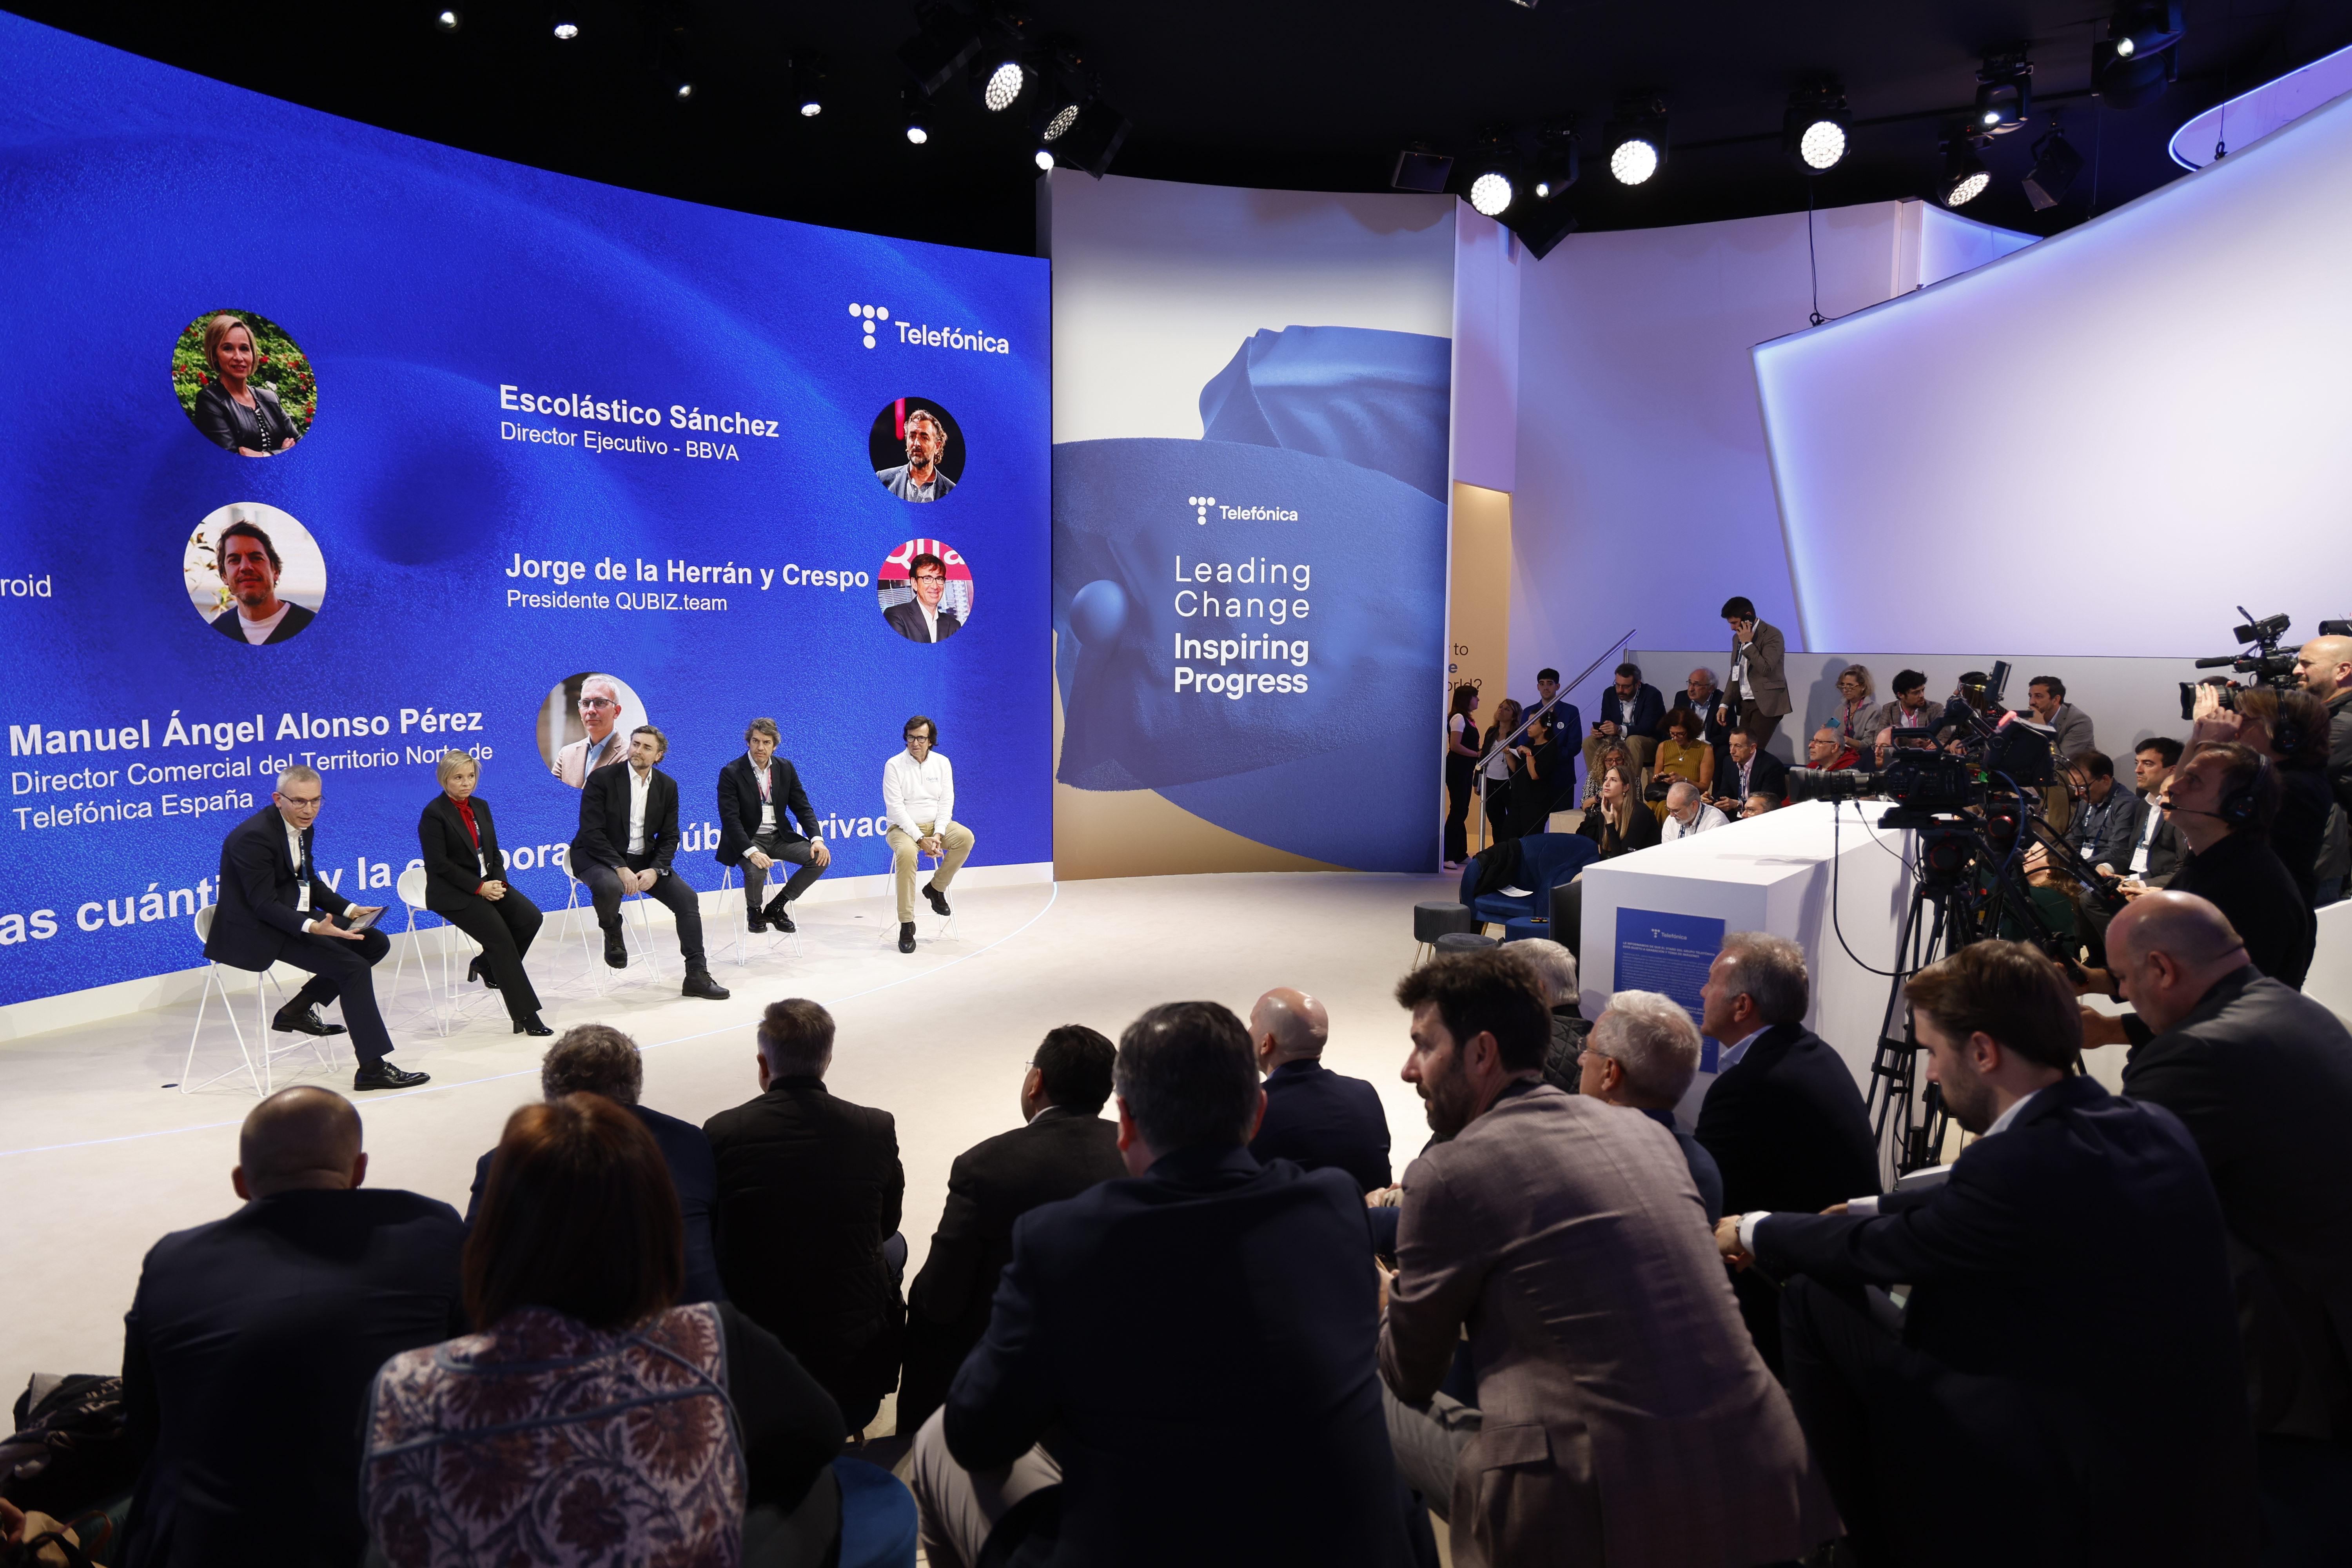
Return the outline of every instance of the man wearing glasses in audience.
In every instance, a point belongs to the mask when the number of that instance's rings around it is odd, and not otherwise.
[[[889,606],[885,612],[886,622],[903,637],[920,643],[942,642],[961,629],[961,622],[953,612],[941,606],[948,578],[945,565],[940,556],[927,552],[916,554],[909,565],[915,599]]]
[[[616,681],[605,674],[590,674],[582,680],[576,710],[587,735],[562,748],[551,771],[562,782],[574,788],[583,788],[589,773],[622,763],[627,756],[627,742],[617,722],[625,712]]]

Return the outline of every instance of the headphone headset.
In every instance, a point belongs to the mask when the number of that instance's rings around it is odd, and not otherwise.
[[[2310,738],[2302,722],[2287,716],[2283,707],[2272,727],[2271,750],[2285,758],[2293,759],[2300,753]]]
[[[2252,821],[2261,788],[2268,775],[2271,765],[2266,756],[2257,752],[2258,771],[2249,783],[2223,796],[2214,816],[2234,826],[2242,826]]]

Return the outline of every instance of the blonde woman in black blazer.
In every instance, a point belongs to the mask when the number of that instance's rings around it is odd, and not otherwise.
[[[425,808],[418,826],[426,879],[425,906],[473,938],[484,949],[468,968],[465,982],[478,980],[499,992],[518,1033],[542,1037],[553,1033],[539,1017],[540,1003],[522,963],[543,921],[541,910],[504,879],[506,865],[488,804],[472,794],[478,779],[478,763],[466,752],[445,751],[436,768],[442,789]]]

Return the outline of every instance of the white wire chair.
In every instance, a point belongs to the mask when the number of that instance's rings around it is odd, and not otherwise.
[[[612,975],[604,959],[601,928],[596,924],[593,891],[571,871],[568,858],[560,865],[567,883],[567,900],[563,910],[568,931],[576,925],[588,962],[588,975],[595,994],[601,996],[616,987],[633,983]],[[653,951],[647,894],[640,892],[624,894],[620,914],[625,938],[635,935],[636,950],[632,962],[644,963],[646,978],[660,979],[661,966]],[[634,901],[638,917],[633,932],[627,911]]]
[[[335,1068],[333,1037],[300,1034],[283,1045],[272,1045],[268,992],[276,989],[282,1008],[289,995],[269,970],[248,971],[214,960],[208,962],[205,983],[178,1088],[183,1094],[193,1093],[241,1071],[247,1075],[257,1099],[266,1099],[273,1090],[273,1066],[278,1058],[309,1048],[321,1068]],[[191,1080],[209,1004],[216,993],[236,1042],[237,1059],[203,1081]],[[247,1040],[226,981],[230,972],[253,974],[255,1007],[252,1041]],[[218,905],[207,905],[194,912],[191,924],[200,945],[207,942]]]
[[[747,929],[742,910],[730,902],[728,894],[739,890],[736,867],[731,864],[722,867],[722,877],[716,892],[719,909],[706,920],[706,929],[710,919],[731,922],[735,964],[740,968],[748,964],[751,932]],[[770,926],[765,931],[764,951],[770,954],[773,953],[780,941],[789,941],[795,958],[805,956],[797,931],[782,932]],[[771,873],[767,885],[771,889],[779,889],[782,879]]]

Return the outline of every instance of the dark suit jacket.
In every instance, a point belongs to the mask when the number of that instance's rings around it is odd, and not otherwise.
[[[906,1366],[898,1403],[899,1430],[911,1433],[939,1406],[964,1358],[986,1331],[1000,1277],[1013,1255],[1013,1227],[1021,1215],[1044,1204],[1057,1202],[1128,1173],[1117,1145],[1117,1124],[1099,1116],[1048,1106],[1029,1124],[986,1140],[958,1157],[950,1168],[948,1200],[924,1266],[908,1292]]]
[[[716,1158],[719,1179],[712,1233],[719,1272],[732,1303],[777,1337],[842,1405],[851,1405],[886,1394],[898,1384],[906,1312],[898,1286],[883,1255],[883,1244],[899,1226],[905,1183],[890,1114],[837,1100],[815,1078],[782,1078],[752,1100],[710,1118],[704,1129]]]
[[[1612,681],[1601,697],[1599,717],[1601,721],[1615,722],[1622,734],[1655,738],[1665,711],[1664,700],[1657,688],[1646,683],[1640,684],[1628,714]]]
[[[2124,1564],[2154,1563],[2250,1564],[2253,1560],[2252,1454],[2220,1206],[2189,1133],[2168,1110],[2112,1097],[2093,1079],[2077,1076],[2040,1090],[2010,1128],[1965,1150],[1943,1186],[1883,1197],[1878,1216],[1777,1214],[1755,1230],[1757,1264],[1774,1276],[1806,1275],[1827,1286],[1911,1284],[1901,1340],[1919,1358],[1901,1384],[1861,1391],[1915,1474],[1978,1476],[1996,1507],[1940,1509],[1911,1561],[1939,1563]],[[2098,1302],[2096,1350],[2063,1329]]]
[[[1701,731],[1693,738],[1720,753],[1727,741],[1729,729],[1715,717],[1726,701],[1725,694],[1718,689],[1711,693],[1697,718]],[[1686,689],[1678,692],[1671,706],[1677,709],[1689,709],[1692,705]]]
[[[315,620],[315,612],[289,600],[285,615],[261,646],[271,646],[289,640]],[[210,623],[213,628],[237,642],[250,646],[239,623],[240,612],[239,606],[232,605]]]
[[[758,778],[748,756],[738,755],[722,768],[717,784],[717,807],[721,836],[715,858],[722,865],[739,865],[761,822],[761,800]],[[819,820],[791,762],[779,754],[772,757],[770,764],[770,802],[774,808],[777,843],[800,843],[815,834]],[[794,833],[791,825],[795,817],[807,834]]]
[[[2181,857],[2179,841],[2174,825],[2168,819],[2160,821],[2150,843],[2147,879],[2151,885],[2165,886],[2179,867]],[[2125,860],[2114,863],[2118,873],[2127,872],[2129,857],[2136,851],[2149,812],[2160,810],[2147,796],[2136,796],[2127,822]]]
[[[2337,1140],[2352,1123],[2352,1036],[2328,1008],[2247,967],[2221,977],[2178,1027],[2133,1048],[2123,1075],[2126,1094],[2168,1109],[2185,1123],[2201,1152],[2229,1228],[2257,1431],[2352,1440],[2352,1188],[2342,1180]]]
[[[1848,1067],[1832,1048],[1800,1024],[1773,1025],[1751,1044],[1737,1064],[1707,1088],[1694,1131],[1721,1170],[1725,1213],[1740,1214],[1761,1209],[1813,1213],[1853,1197],[1878,1193],[1878,1163],[1862,1095]]]
[[[2248,954],[2263,973],[2300,991],[2315,955],[2315,924],[2313,910],[2265,837],[2248,828],[2231,832],[2200,854],[2187,855],[2169,883],[2170,890],[2198,894],[2212,902],[2242,937]]]
[[[971,1468],[1010,1463],[1052,1430],[1063,1474],[1058,1535],[1024,1541],[1013,1563],[1147,1565],[1345,1563],[1373,1568],[1409,1561],[1403,1514],[1373,1363],[1376,1300],[1362,1196],[1342,1172],[1305,1173],[1285,1161],[1262,1168],[1243,1148],[1202,1145],[1164,1155],[1145,1177],[1110,1181],[1021,1216],[985,1336],[962,1364],[945,1404],[945,1437],[956,1461]],[[1234,1456],[1264,1434],[1281,1433],[1278,1478],[1234,1465]]]
[[[677,1192],[685,1230],[685,1278],[679,1304],[728,1300],[717,1267],[713,1245],[711,1216],[718,1186],[717,1162],[703,1130],[694,1124],[637,1104],[628,1108],[655,1137]],[[475,1224],[496,1152],[495,1148],[479,1156],[463,1222],[468,1232]]]
[[[297,908],[300,886],[287,840],[285,821],[273,804],[232,828],[224,843],[218,877],[218,904],[204,951],[206,958],[244,969],[261,970],[275,963],[289,944],[303,939],[303,926],[323,913],[342,913],[351,904],[316,873],[315,826],[303,832],[302,840],[311,868],[311,913],[304,916]]]
[[[1788,788],[1788,765],[1773,755],[1759,749],[1752,758],[1748,780],[1739,797],[1760,794],[1785,798]],[[1730,757],[1727,748],[1718,758],[1715,786],[1717,795],[1729,795],[1738,785],[1738,764]]]
[[[568,847],[573,876],[580,876],[587,865],[624,866],[630,839],[630,782],[635,770],[626,763],[591,771],[583,785],[578,832]],[[677,785],[657,766],[650,771],[644,826],[650,866],[667,873],[679,841]]]
[[[498,843],[494,823],[488,803],[478,795],[468,800],[480,837],[481,861],[477,859],[476,845],[467,830],[455,802],[444,793],[437,793],[421,813],[418,830],[426,879],[426,908],[445,913],[467,907],[484,879],[505,879],[507,862]],[[487,879],[479,868],[485,863],[489,868]]]
[[[135,1565],[264,1563],[347,1565],[358,1562],[367,1544],[357,1505],[361,1418],[373,1376],[387,1357],[463,1333],[458,1264],[464,1229],[450,1206],[402,1190],[362,1188],[356,1191],[294,1191],[260,1199],[214,1223],[166,1236],[148,1253],[126,1325],[123,1373],[126,1435],[145,1458],[121,1553],[107,1561]]]
[[[1719,1167],[1706,1150],[1692,1134],[1681,1131],[1675,1124],[1673,1111],[1643,1108],[1640,1112],[1667,1130],[1674,1137],[1683,1154],[1710,1227],[1723,1216],[1723,1181]]]
[[[889,606],[885,612],[886,622],[898,633],[909,640],[928,644],[933,641],[919,605],[911,600]],[[944,642],[961,627],[955,615],[943,605],[937,612],[938,641]]]
[[[1377,1089],[1369,1082],[1331,1072],[1316,1060],[1299,1060],[1278,1066],[1264,1081],[1266,1102],[1264,1118],[1248,1151],[1261,1164],[1281,1157],[1309,1170],[1335,1167],[1347,1171],[1361,1193],[1385,1187],[1391,1184],[1390,1133]]]

